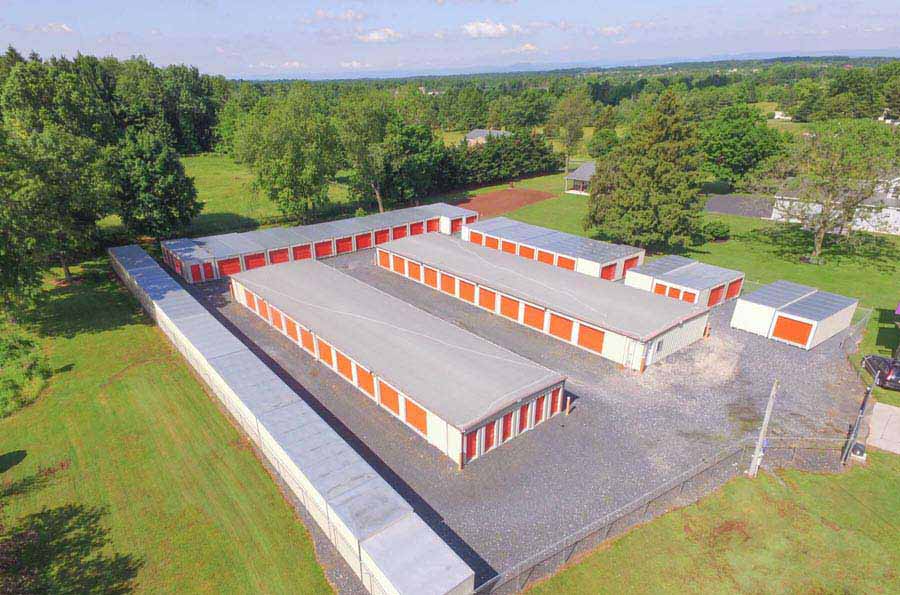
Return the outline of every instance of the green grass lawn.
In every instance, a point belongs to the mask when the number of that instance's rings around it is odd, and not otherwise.
[[[37,402],[0,421],[0,516],[9,531],[35,527],[42,535],[39,549],[21,557],[40,572],[47,592],[119,592],[115,588],[131,584],[140,592],[266,593],[331,591],[315,558],[310,536],[245,442],[203,390],[182,359],[124,289],[112,280],[108,262],[103,258],[82,268],[83,280],[70,287],[47,286],[37,311],[19,318],[22,325],[39,336],[55,373]]]
[[[895,257],[900,251],[900,237],[861,235],[860,244],[851,248],[843,244],[829,245],[825,252],[825,264],[811,265],[802,263],[799,258],[808,253],[811,244],[807,234],[795,226],[787,226],[764,220],[735,216],[707,214],[708,218],[727,222],[731,230],[732,240],[725,242],[710,243],[693,248],[687,255],[708,263],[745,271],[748,280],[767,283],[780,279],[784,279],[814,286],[824,290],[858,298],[861,306],[874,309],[854,364],[864,354],[873,353],[888,355],[900,341],[900,334],[893,322],[893,312],[900,297],[900,268]],[[563,195],[527,206],[507,215],[512,218],[585,236],[582,224],[587,208],[587,196]],[[875,396],[884,403],[900,405],[900,393],[876,389]]]
[[[570,593],[896,593],[900,588],[900,531],[895,517],[900,504],[900,457],[883,453],[870,453],[868,464],[841,475],[810,474],[797,471],[779,472],[777,476],[762,474],[756,479],[738,478],[696,504],[667,514],[605,545],[531,591],[537,594]]]
[[[768,119],[766,122],[769,127],[782,131],[785,131],[798,136],[802,134],[809,129],[810,123],[781,120]]]

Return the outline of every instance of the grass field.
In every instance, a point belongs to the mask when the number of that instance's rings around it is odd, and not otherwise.
[[[113,281],[106,259],[85,264],[80,282],[70,287],[46,286],[39,309],[19,321],[40,336],[54,373],[39,401],[0,422],[0,516],[10,532],[33,528],[41,532],[38,546],[20,555],[39,574],[43,592],[120,592],[119,587],[133,586],[138,592],[320,592],[331,591],[315,558],[311,538],[238,433],[226,420],[155,326],[139,312],[137,303]]]
[[[775,476],[763,474],[756,479],[738,478],[696,504],[664,515],[604,546],[531,591],[536,594],[641,593],[891,593],[900,590],[900,528],[895,520],[900,501],[900,456],[872,452],[868,465],[838,476],[786,471]]]

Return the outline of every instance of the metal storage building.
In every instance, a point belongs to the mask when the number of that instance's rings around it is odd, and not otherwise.
[[[356,451],[286,384],[139,247],[134,245],[109,249],[113,269],[208,386],[309,513],[371,593],[461,595],[473,592],[474,572],[414,511],[408,503]]]
[[[231,277],[233,297],[407,425],[460,466],[511,439],[565,409],[564,377],[550,370],[355,279],[327,265],[314,261],[288,263],[243,273]]]
[[[744,279],[742,272],[703,263],[677,255],[667,255],[629,270],[626,274],[625,284],[640,289],[687,302],[711,307],[735,298],[740,294]]]
[[[638,371],[705,336],[709,309],[665,298],[617,283],[597,283],[588,277],[554,267],[548,267],[455,238],[434,236],[426,238],[408,238],[381,246],[376,251],[376,265],[482,308]]]
[[[548,264],[611,281],[621,279],[628,270],[640,265],[644,260],[645,251],[639,248],[599,241],[520,222],[502,217],[498,217],[463,227],[462,238],[472,243]]]
[[[444,203],[435,203],[356,218],[351,218],[305,226],[266,229],[242,233],[231,233],[191,239],[184,238],[161,242],[164,261],[189,283],[198,283],[226,277],[239,272],[274,264],[311,258],[322,258],[369,248],[392,239],[429,232],[454,233],[460,232],[464,224],[477,222],[477,212]]]
[[[858,300],[818,290],[812,287],[781,280],[765,286],[738,299],[731,322],[732,327],[803,348],[809,350],[848,327],[856,310]]]

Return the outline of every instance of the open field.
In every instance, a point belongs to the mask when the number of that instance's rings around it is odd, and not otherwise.
[[[770,119],[766,121],[768,126],[772,128],[799,136],[809,129],[810,124],[805,122],[798,122]]]
[[[873,353],[888,355],[900,340],[900,335],[893,323],[893,312],[899,299],[897,277],[900,272],[895,256],[900,250],[900,238],[886,235],[861,236],[859,246],[851,247],[841,244],[827,246],[825,253],[826,262],[820,266],[801,263],[799,258],[808,252],[811,243],[806,233],[794,226],[786,226],[765,220],[730,215],[706,214],[708,218],[726,221],[731,229],[731,241],[709,243],[690,250],[687,256],[713,264],[745,271],[748,279],[765,283],[783,279],[814,286],[824,290],[859,298],[861,306],[874,309],[858,355]],[[581,223],[587,209],[587,197],[563,195],[557,198],[527,206],[507,215],[512,218],[585,236]],[[885,403],[900,405],[900,393],[876,389],[876,397]]]
[[[37,312],[21,317],[21,323],[39,335],[55,374],[36,403],[0,421],[0,517],[9,529],[40,528],[42,540],[26,563],[38,570],[45,592],[117,592],[118,587],[145,592],[330,592],[330,588],[316,560],[310,536],[250,450],[155,326],[141,314],[137,303],[114,282],[106,258],[79,266],[80,282],[70,287],[55,287],[49,278]]]
[[[763,474],[755,480],[739,477],[693,506],[671,512],[598,549],[559,574],[529,591],[536,594],[621,592],[628,593],[692,592],[697,593],[760,592],[805,593],[896,592],[900,587],[900,533],[894,519],[900,500],[896,479],[900,476],[900,457],[884,453],[871,453],[868,465],[841,475],[822,475],[791,471]]]

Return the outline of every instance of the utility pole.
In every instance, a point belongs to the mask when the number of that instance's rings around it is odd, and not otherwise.
[[[763,447],[765,443],[765,439],[773,408],[779,381],[776,379],[772,387],[766,408],[765,413],[756,446],[748,473],[749,477],[756,477],[763,455]]]

